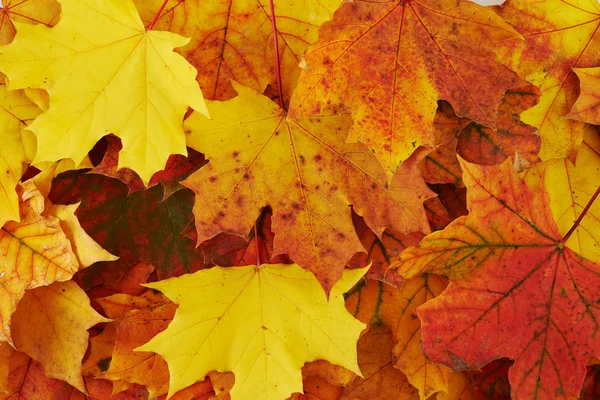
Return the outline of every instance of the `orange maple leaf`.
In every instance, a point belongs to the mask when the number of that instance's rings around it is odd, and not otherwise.
[[[348,142],[361,142],[374,152],[390,178],[402,161],[406,160],[419,146],[434,147],[433,122],[438,100],[447,100],[454,108],[458,116],[470,118],[483,125],[495,127],[496,109],[507,89],[518,86],[521,81],[516,74],[498,62],[490,50],[495,43],[520,36],[490,9],[468,1],[443,0],[433,1],[358,1],[344,3],[335,14],[333,20],[323,25],[319,32],[319,40],[306,54],[306,71],[301,75],[296,93],[296,102],[291,102],[306,116],[332,108],[349,109],[355,121],[348,138]]]

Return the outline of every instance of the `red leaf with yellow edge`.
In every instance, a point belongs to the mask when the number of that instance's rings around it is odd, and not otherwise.
[[[51,26],[58,22],[61,8],[59,3],[55,0],[4,0],[0,9],[0,45],[6,45],[12,41],[16,33],[16,28],[14,22],[30,24],[41,24]]]
[[[531,163],[537,162],[541,144],[541,139],[537,134],[537,129],[520,121],[519,114],[537,104],[539,100],[540,92],[538,88],[533,86],[527,86],[507,91],[498,109],[496,129],[494,129],[475,123],[471,123],[461,131],[458,137],[457,148],[458,154],[466,160],[477,164],[490,165],[500,164],[507,158],[511,157],[514,159],[517,153],[523,158]]]
[[[53,216],[43,216],[44,206],[44,199],[31,180],[19,185],[18,189],[21,201],[19,206],[21,222],[7,222],[0,230],[0,341],[11,341],[11,316],[15,311],[26,290],[50,284],[56,281],[64,281],[70,279],[78,269],[79,265],[70,243],[60,225],[60,220]]]
[[[236,96],[236,89],[230,84],[231,79],[262,93],[268,85],[277,86],[275,51],[273,43],[272,18],[268,0],[228,0],[219,2],[195,0],[170,0],[155,25],[156,29],[171,31],[193,39],[178,51],[199,71],[198,80],[207,99],[226,100]],[[306,49],[316,41],[318,28],[325,21],[329,20],[341,1],[337,0],[290,0],[274,4],[279,52],[278,56],[284,94],[289,98],[296,84],[299,72],[298,65]],[[134,0],[144,22],[151,22],[164,0]]]
[[[580,83],[580,94],[567,117],[573,119],[591,124],[600,125],[600,93],[598,89],[600,85],[600,67],[594,68],[574,68],[573,70],[578,76]]]
[[[306,69],[301,75],[292,108],[296,107],[305,115],[313,115],[327,109],[347,109],[352,115],[355,123],[348,137],[348,142],[362,142],[375,154],[390,178],[399,167],[419,146],[433,147],[435,143],[433,123],[438,100],[446,100],[452,105],[458,116],[469,118],[486,126],[495,127],[496,111],[505,91],[523,83],[515,74],[497,61],[491,50],[495,43],[520,36],[490,9],[468,1],[457,2],[453,0],[357,1],[342,4],[332,21],[323,25],[319,32],[319,40],[306,54]]]
[[[491,362],[484,367],[479,371],[467,371],[452,374],[448,384],[449,388],[448,393],[439,393],[436,400],[478,400],[482,399],[497,400],[510,400],[510,388],[508,382],[508,369],[512,363],[504,359]]]
[[[573,69],[578,68],[597,67],[600,55],[600,4],[595,0],[547,0],[540,2],[534,2],[527,0],[507,0],[504,4],[494,9],[521,34],[522,38],[509,39],[497,45],[495,50],[501,61],[515,70],[524,78],[541,89],[541,97],[538,105],[524,112],[521,116],[523,122],[538,128],[542,143],[539,156],[542,160],[567,157],[574,161],[584,133],[585,124],[565,118],[573,106],[579,93],[578,81]]]
[[[116,319],[117,336],[108,370],[101,374],[103,378],[139,384],[147,388],[152,398],[164,394],[168,391],[169,375],[167,363],[158,354],[133,350],[147,342],[158,333],[166,329],[173,318],[177,306],[160,294],[156,294],[148,290],[144,295],[137,297],[119,294],[106,298],[97,300],[104,309],[109,317]]]
[[[394,346],[390,354],[394,356],[393,365],[404,373],[411,385],[417,389],[423,400],[437,392],[443,392],[448,390],[448,380],[452,372],[447,366],[433,364],[423,356],[419,345],[421,324],[414,314],[415,308],[423,304],[441,293],[447,285],[444,278],[432,275],[405,280],[399,290],[383,283],[371,280],[360,284],[351,291],[346,301],[346,307],[357,318],[373,327],[384,326],[391,331]]]
[[[446,364],[456,370],[477,369],[497,358],[508,357],[516,361],[509,373],[512,397],[516,399],[569,398],[578,396],[584,378],[587,359],[597,354],[600,343],[596,335],[600,311],[597,302],[597,289],[600,284],[600,266],[580,256],[566,246],[551,213],[548,196],[544,187],[528,187],[508,161],[496,167],[485,167],[462,162],[463,176],[467,189],[469,215],[457,219],[445,229],[426,236],[418,247],[405,250],[395,267],[402,276],[409,278],[428,272],[449,276],[450,285],[442,294],[419,308],[417,314],[422,322],[422,349],[432,361]]]
[[[389,331],[383,327],[373,327],[358,340],[358,361],[363,377],[358,377],[344,389],[340,400],[385,400],[389,399],[402,400],[419,400],[418,390],[411,386],[402,372],[394,368],[391,352],[394,341]]]
[[[211,121],[196,112],[186,120],[185,128],[188,133],[188,145],[204,153],[210,162],[182,183],[195,192],[194,214],[199,243],[225,232],[244,236],[249,232],[263,207],[270,206],[273,211],[274,254],[287,253],[292,260],[315,274],[327,292],[340,277],[348,260],[356,253],[364,250],[352,226],[351,208],[365,219],[370,228],[379,236],[386,228],[402,233],[428,230],[422,202],[432,196],[421,176],[417,165],[425,153],[420,150],[402,165],[389,185],[385,174],[370,152],[362,144],[345,144],[345,134],[350,122],[347,117],[326,115],[295,120],[291,109],[289,116],[268,98],[236,84],[239,96],[226,102],[209,101]],[[232,116],[232,110],[241,111]]]
[[[439,101],[434,121],[435,137],[435,149],[427,155],[421,163],[421,168],[425,181],[434,184],[443,184],[447,183],[462,186],[462,172],[456,156],[457,152],[456,148],[458,136],[464,127],[469,124],[470,120],[457,117],[451,105],[445,101]]]
[[[47,376],[63,380],[82,391],[85,391],[82,376],[82,367],[81,362],[87,349],[89,336],[87,329],[99,323],[108,321],[91,308],[89,300],[84,291],[71,281],[65,282],[56,282],[51,285],[36,288],[27,292],[19,304],[13,317],[12,332],[14,343],[17,349],[25,353],[41,363]]]

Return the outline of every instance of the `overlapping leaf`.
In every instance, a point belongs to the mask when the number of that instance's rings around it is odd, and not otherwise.
[[[477,369],[497,358],[508,357],[516,361],[509,373],[512,397],[516,399],[569,398],[578,396],[585,374],[585,366],[589,358],[598,354],[599,344],[596,333],[599,328],[600,310],[597,303],[597,288],[600,283],[600,266],[582,257],[566,246],[552,215],[545,187],[530,188],[517,175],[508,161],[497,167],[481,167],[463,162],[464,180],[468,190],[469,215],[457,219],[445,229],[426,236],[418,247],[406,249],[396,267],[400,274],[408,278],[425,273],[438,273],[450,277],[450,286],[438,297],[416,310],[422,322],[422,348],[432,361],[444,363],[455,369]]]
[[[152,398],[166,393],[168,389],[169,375],[166,362],[158,355],[153,353],[134,351],[135,348],[144,344],[157,334],[167,328],[172,319],[175,312],[176,306],[159,294],[155,294],[150,291],[141,296],[133,296],[118,294],[98,300],[110,318],[118,319],[116,339],[108,368],[101,376],[104,378],[116,381],[120,380],[145,386]]]
[[[545,186],[549,196],[551,210],[561,235],[566,235],[594,195],[599,185],[598,176],[600,176],[600,138],[596,131],[588,131],[580,148],[575,166],[568,160],[549,160],[539,164],[528,170],[525,179],[530,187],[538,187]],[[588,209],[582,219],[577,225],[573,233],[566,242],[565,245],[588,259],[600,264],[600,230],[598,226],[600,219],[600,201],[594,201]]]
[[[411,279],[404,282],[399,290],[381,282],[369,281],[355,288],[349,295],[346,302],[347,309],[360,320],[374,327],[383,326],[391,331],[393,344],[390,354],[395,356],[393,365],[403,373],[413,387],[417,389],[421,399],[425,399],[437,392],[444,392],[448,390],[448,381],[452,371],[445,366],[432,363],[423,356],[419,344],[421,337],[419,320],[415,318],[414,309],[420,305],[440,294],[446,285],[445,279],[433,275]]]
[[[193,241],[181,235],[183,231],[193,218],[192,212],[193,194],[187,190],[180,190],[163,201],[164,193],[161,185],[157,185],[149,189],[128,195],[130,189],[118,180],[98,175],[69,172],[58,177],[54,182],[50,196],[54,203],[69,204],[82,201],[76,213],[84,228],[101,246],[121,258],[108,267],[104,264],[97,264],[81,272],[82,283],[86,288],[104,283],[116,283],[137,260],[147,262],[155,266],[160,279],[198,270],[204,266],[204,258],[201,250],[195,248]]]
[[[327,292],[339,278],[346,263],[356,253],[364,250],[353,228],[350,207],[365,219],[368,226],[379,236],[386,228],[402,233],[428,230],[422,202],[431,196],[418,170],[418,164],[424,154],[421,150],[401,166],[391,184],[387,183],[385,173],[368,150],[360,144],[346,144],[344,140],[349,121],[343,116],[319,116],[297,120],[289,116],[266,97],[240,86],[235,86],[240,95],[227,102],[210,102],[209,106],[213,119],[209,121],[197,112],[185,121],[189,146],[205,154],[210,162],[182,183],[196,193],[194,212],[199,243],[223,232],[246,236],[264,206],[270,206],[273,211],[274,254],[286,253],[298,264],[314,272]]]
[[[205,96],[210,99],[226,100],[236,96],[235,88],[230,84],[230,79],[262,93],[268,85],[277,87],[277,69],[273,36],[272,17],[268,0],[228,0],[219,2],[195,0],[170,0],[156,25],[158,29],[167,30],[191,38],[191,42],[178,51],[198,70],[198,80]],[[299,73],[298,65],[306,49],[317,40],[317,31],[321,24],[329,19],[340,4],[341,0],[291,0],[283,2],[274,1],[280,66],[283,91],[289,100],[296,84]],[[134,0],[143,19],[150,22],[162,4],[163,0]]]
[[[574,68],[598,67],[600,59],[600,4],[595,0],[548,0],[541,2],[533,2],[526,0],[509,0],[495,10],[521,34],[522,38],[509,39],[497,46],[496,52],[502,61],[518,72],[527,80],[540,88],[542,94],[539,104],[523,113],[522,118],[524,123],[537,127],[542,138],[540,157],[544,159],[568,157],[574,162],[586,126],[581,122],[564,118],[571,111],[579,92],[579,84]]]
[[[174,320],[165,331],[137,350],[158,352],[167,361],[171,378],[169,392],[171,394],[201,379],[211,370],[232,371],[235,375],[235,383],[231,391],[232,400],[251,398],[259,400],[284,400],[292,393],[302,391],[301,365],[313,359],[325,359],[359,373],[356,357],[356,343],[364,325],[348,314],[344,307],[342,294],[358,281],[367,269],[346,271],[344,277],[334,287],[328,300],[315,277],[297,265],[265,264],[261,266],[253,266],[226,268],[217,267],[147,285],[161,291],[178,305]]]
[[[393,344],[393,337],[386,328],[381,326],[370,329],[358,342],[358,356],[359,364],[363,377],[358,377],[345,388],[339,400],[385,400],[389,399],[402,400],[418,400],[419,396],[415,388],[411,386],[403,373],[394,368],[391,351]]]
[[[82,367],[81,363],[87,348],[89,335],[87,330],[95,324],[108,321],[91,308],[89,300],[84,291],[71,281],[57,282],[51,285],[37,288],[27,292],[19,304],[13,317],[12,332],[14,343],[17,348],[42,364],[46,376],[63,380],[67,382],[81,391],[85,391],[84,383],[82,377]]]
[[[15,311],[18,303],[24,295],[26,290],[50,284],[56,281],[64,281],[70,279],[79,268],[78,260],[73,252],[71,245],[60,225],[60,220],[53,216],[43,216],[44,206],[44,199],[31,181],[19,185],[20,202],[20,222],[8,222],[0,230],[0,341],[11,341],[11,316]]]
[[[304,115],[319,113],[326,108],[347,109],[353,116],[355,123],[348,137],[349,142],[362,142],[376,155],[390,178],[400,165],[420,146],[435,146],[433,122],[438,99],[449,101],[459,117],[467,117],[487,126],[495,127],[496,110],[506,90],[516,86],[520,81],[515,74],[497,61],[490,49],[495,43],[519,36],[511,27],[489,9],[468,1],[443,0],[429,1],[382,1],[356,1],[342,5],[330,23],[326,23],[319,32],[319,40],[306,54],[306,70],[301,77],[295,104]]]
[[[0,45],[4,45],[10,43],[13,39],[16,32],[16,28],[14,22],[21,23],[50,25],[54,25],[58,21],[60,12],[60,4],[55,0],[4,0],[2,3],[2,9],[0,9]]]
[[[597,90],[600,85],[600,67],[594,68],[574,68],[574,71],[577,75],[579,79],[581,92],[573,107],[568,115],[569,118],[596,125],[600,125],[600,92]],[[600,64],[600,54],[598,57],[598,64]]]
[[[507,91],[498,109],[496,130],[489,128],[473,122],[463,129],[458,137],[457,146],[457,153],[467,161],[479,164],[488,165],[501,164],[507,157],[514,159],[518,156],[530,163],[539,161],[538,154],[540,150],[541,141],[536,128],[528,125],[520,121],[520,114],[535,105],[539,101],[540,92],[536,87],[528,86]]]
[[[7,92],[5,85],[0,85],[0,126],[2,130],[2,146],[0,146],[0,171],[4,171],[0,175],[0,227],[10,220],[19,221],[19,199],[16,191],[16,187],[23,173],[23,163],[29,158],[36,154],[30,154],[35,142],[23,129],[40,114],[39,108],[29,100],[21,90],[17,91]]]
[[[16,23],[18,33],[13,42],[0,51],[0,70],[8,76],[10,89],[37,88],[48,90],[50,97],[50,108],[35,120],[29,128],[37,135],[37,153],[34,162],[54,161],[69,157],[78,165],[98,140],[109,132],[121,137],[123,144],[118,166],[134,169],[145,183],[149,181],[153,173],[163,168],[170,154],[185,154],[185,138],[180,124],[188,107],[207,113],[201,92],[195,79],[196,70],[180,56],[172,52],[173,48],[185,45],[189,40],[174,34],[165,32],[146,31],[131,0],[105,0],[98,2],[91,0],[61,0],[62,9],[60,22],[54,27]]]

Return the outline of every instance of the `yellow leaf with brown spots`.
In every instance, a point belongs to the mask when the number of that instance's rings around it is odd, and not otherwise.
[[[402,165],[389,185],[385,173],[369,150],[360,144],[348,144],[344,141],[350,121],[345,117],[327,115],[296,119],[292,110],[287,114],[268,98],[236,84],[239,96],[226,102],[208,102],[212,119],[208,120],[196,112],[185,123],[189,146],[205,154],[210,162],[182,183],[196,193],[194,212],[199,244],[223,232],[247,236],[262,208],[269,205],[273,210],[274,254],[286,253],[298,264],[314,273],[327,292],[341,276],[344,266],[354,254],[364,250],[352,223],[351,208],[365,219],[366,224],[380,237],[386,228],[401,233],[429,230],[422,202],[433,196],[420,175],[418,164],[425,152],[420,151]]]

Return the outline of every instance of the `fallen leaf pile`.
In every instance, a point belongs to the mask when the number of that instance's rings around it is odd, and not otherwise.
[[[0,400],[210,400],[358,400],[597,399],[600,395],[600,6],[597,0],[507,0],[501,5],[487,7],[468,0],[4,0],[0,10]]]

